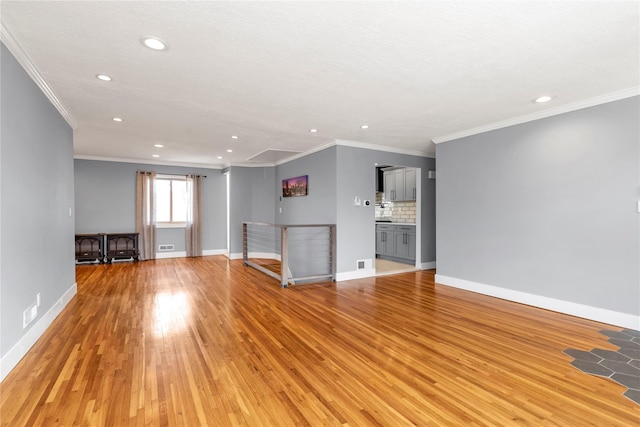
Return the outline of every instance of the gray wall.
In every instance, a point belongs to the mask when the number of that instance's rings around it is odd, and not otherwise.
[[[282,164],[276,167],[276,191],[277,197],[275,217],[277,222],[281,224],[333,224],[337,222],[336,202],[337,170],[336,147],[334,146]],[[282,180],[299,176],[308,174],[308,196],[282,197]]]
[[[636,211],[640,192],[640,170],[639,97],[634,97],[437,145],[438,172],[437,187],[437,274],[634,315],[640,314],[640,214]]]
[[[135,230],[135,192],[136,170],[154,171],[161,174],[184,175],[194,173],[208,176],[203,181],[203,250],[217,250],[226,249],[226,178],[219,169],[208,169],[88,160],[74,160],[75,176],[76,233],[115,232],[129,232]],[[157,244],[175,244],[174,251],[185,251],[185,238],[184,229],[157,229]]]
[[[435,262],[435,181],[427,179],[427,170],[435,170],[435,159],[345,146],[333,146],[272,168],[255,168],[233,167],[229,168],[231,183],[231,253],[242,252],[241,225],[243,221],[273,222],[281,224],[301,224],[328,223],[337,224],[338,272],[356,271],[356,261],[360,259],[375,259],[375,217],[373,204],[375,200],[375,163],[422,168],[422,262]],[[309,196],[282,198],[281,181],[295,176],[309,175]],[[354,195],[373,201],[370,207],[353,207]],[[304,273],[316,270],[316,265],[303,265],[294,259],[296,269]],[[301,250],[295,254],[302,254],[300,258],[305,258]]]
[[[337,224],[336,197],[336,147],[330,147],[277,166],[276,171],[276,189],[277,197],[275,217],[280,224]],[[328,229],[296,228],[289,228],[289,262],[291,273],[296,277],[306,277],[325,274],[329,273],[329,243],[326,238]],[[295,177],[308,174],[308,196],[282,197],[282,180]]]
[[[75,283],[74,257],[74,219],[68,212],[74,207],[73,152],[72,130],[3,44],[0,56],[1,114],[1,207],[1,233],[0,252],[2,268],[0,274],[0,355],[4,356]],[[37,293],[41,293],[41,303],[37,320],[23,331],[22,324],[22,311],[35,302]]]
[[[242,223],[250,221],[271,223],[275,222],[274,215],[275,198],[274,167],[228,167],[230,186],[230,254],[242,254]]]
[[[375,202],[375,164],[421,168],[421,241],[421,262],[432,262],[436,260],[435,247],[435,181],[427,179],[427,172],[435,169],[435,159],[345,146],[337,146],[337,175],[336,200],[338,231],[338,272],[352,271],[356,270],[357,260],[375,258],[375,215],[373,203]],[[355,207],[353,201],[355,196],[373,201],[370,207]]]

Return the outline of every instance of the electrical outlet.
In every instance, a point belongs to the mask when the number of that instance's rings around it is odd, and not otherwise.
[[[23,316],[23,329],[27,327],[37,316],[38,312],[37,307],[38,306],[34,303],[25,310],[24,309]]]
[[[38,308],[41,304],[41,294],[39,293],[37,293],[36,298],[36,305]]]

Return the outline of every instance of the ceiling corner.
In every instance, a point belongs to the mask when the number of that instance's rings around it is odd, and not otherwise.
[[[42,76],[26,53],[15,39],[3,21],[0,18],[0,39],[18,62],[41,90],[62,116],[72,129],[75,129],[78,125],[76,120],[68,111]]]

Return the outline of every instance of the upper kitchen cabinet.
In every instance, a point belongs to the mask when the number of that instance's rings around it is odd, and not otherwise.
[[[384,189],[385,201],[401,201],[416,200],[416,172],[415,168],[396,168],[384,171]]]
[[[404,188],[405,200],[416,200],[417,196],[416,183],[416,168],[404,168]]]
[[[385,201],[398,201],[404,199],[404,169],[393,169],[391,170],[385,170],[384,175],[384,185]]]

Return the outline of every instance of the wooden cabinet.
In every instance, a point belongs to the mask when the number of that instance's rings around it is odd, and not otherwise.
[[[416,258],[416,233],[415,226],[411,225],[376,224],[376,257],[405,262],[414,263]]]
[[[107,262],[111,262],[115,259],[133,259],[134,261],[138,261],[139,254],[138,243],[138,233],[111,233],[106,235],[106,258]]]
[[[385,201],[399,201],[416,200],[416,168],[397,168],[384,171],[384,195]]]

